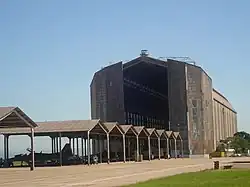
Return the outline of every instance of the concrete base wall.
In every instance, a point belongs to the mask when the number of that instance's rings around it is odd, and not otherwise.
[[[209,154],[200,154],[198,155],[189,155],[189,158],[209,158]]]

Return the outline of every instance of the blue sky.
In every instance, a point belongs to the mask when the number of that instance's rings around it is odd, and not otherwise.
[[[70,1],[62,0],[44,1],[22,0],[2,0],[0,4],[0,56],[1,70],[0,77],[1,83],[0,106],[19,106],[36,121],[53,120],[80,119],[90,118],[90,101],[89,86],[93,73],[110,62],[114,62],[122,60],[130,60],[138,56],[141,49],[148,49],[153,57],[168,56],[189,56],[205,69],[213,79],[213,85],[229,99],[238,112],[239,128],[250,132],[248,108],[250,104],[250,87],[247,82],[250,78],[250,66],[248,56],[250,49],[250,14],[249,10],[250,2],[246,0],[237,1],[229,0],[211,1],[189,0],[157,0],[153,1],[131,0],[122,1],[116,0],[78,0]]]

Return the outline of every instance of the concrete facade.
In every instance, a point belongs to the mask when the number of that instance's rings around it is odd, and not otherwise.
[[[201,67],[191,64],[170,59],[164,61],[146,56],[142,56],[124,64],[119,63],[106,67],[96,73],[91,84],[91,103],[92,119],[100,119],[104,121],[117,121],[121,124],[130,124],[134,122],[134,125],[143,125],[149,128],[158,128],[180,132],[184,145],[184,154],[202,155],[212,152],[216,147],[218,141],[234,134],[237,130],[237,115],[226,98],[213,89],[212,80],[208,75]],[[152,93],[145,97],[139,93],[134,91],[126,91],[124,95],[124,89],[128,90],[126,86],[130,82],[125,82],[125,79],[131,79],[134,85],[140,86],[137,90],[144,89],[143,82],[136,82],[135,75],[128,77],[128,70],[141,77],[140,80],[148,79],[152,84],[153,76],[150,74],[154,72],[153,67],[151,72],[146,71],[146,68],[151,65],[158,66],[166,69],[165,78],[154,79],[154,81],[166,82],[167,88],[167,94],[162,89],[154,93],[160,93],[163,97],[167,98],[166,102],[162,100],[162,103],[155,100],[150,100]],[[131,108],[127,111],[128,101],[134,106],[142,105],[141,108],[148,109],[152,106],[153,110],[143,111],[136,111],[141,107]],[[150,116],[149,112],[153,112],[156,110],[160,112],[164,111],[165,119],[155,113]],[[129,120],[126,120],[128,112],[130,113]],[[106,86],[100,87],[101,83]],[[157,103],[158,109],[154,107]],[[167,110],[164,106],[168,104]],[[151,87],[146,85],[147,89]],[[102,100],[99,98],[102,94]],[[151,91],[155,89],[153,86]],[[155,85],[159,83],[155,82]]]
[[[214,146],[215,148],[218,144],[220,140],[222,140],[226,139],[228,137],[232,137],[237,131],[237,114],[236,112],[228,100],[221,94],[216,90],[214,88],[212,93],[213,101],[213,120],[214,128],[213,126],[214,132]]]
[[[124,123],[124,111],[123,78],[122,63],[120,62],[105,68],[95,73],[95,74],[90,86],[91,96],[91,119],[100,119],[106,122],[113,122],[114,120],[122,124]]]

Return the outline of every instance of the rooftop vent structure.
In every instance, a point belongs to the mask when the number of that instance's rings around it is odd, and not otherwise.
[[[140,55],[141,57],[145,56],[145,57],[149,56],[148,50],[141,50],[141,54]]]

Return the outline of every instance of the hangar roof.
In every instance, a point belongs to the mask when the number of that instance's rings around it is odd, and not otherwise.
[[[236,113],[236,111],[233,107],[232,105],[225,96],[222,95],[218,90],[214,89],[213,88],[213,92],[212,95],[213,99],[217,101],[229,109]]]
[[[154,64],[160,66],[162,66],[167,67],[169,63],[182,63],[191,66],[193,66],[200,69],[211,79],[211,78],[205,70],[201,67],[196,64],[192,64],[187,62],[174,59],[168,58],[166,60],[162,60],[160,59],[154,58],[147,56],[141,56],[123,64],[123,69],[125,69],[133,66],[142,62]]]

